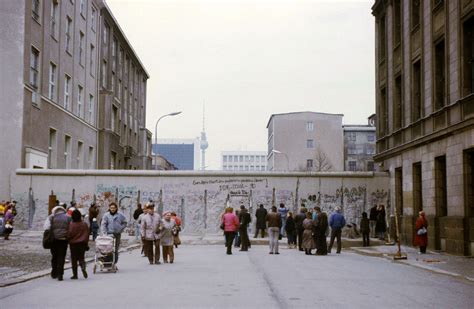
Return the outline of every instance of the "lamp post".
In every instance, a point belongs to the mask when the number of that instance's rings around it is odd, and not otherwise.
[[[285,156],[287,163],[287,171],[289,171],[289,159],[286,153],[273,149],[271,152],[275,154],[281,154]]]
[[[160,120],[165,117],[170,116],[174,116],[178,115],[182,113],[180,110],[179,112],[175,112],[161,116],[156,122],[155,127],[155,144],[157,148],[157,126]],[[158,168],[157,160],[158,158],[158,153],[156,150],[155,155],[155,170],[159,169]]]

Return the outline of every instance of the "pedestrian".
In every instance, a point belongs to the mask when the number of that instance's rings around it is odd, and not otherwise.
[[[237,229],[235,237],[234,246],[235,247],[240,247],[241,242],[240,233],[239,229]],[[237,217],[237,218],[241,218],[240,217],[240,211],[236,209],[235,214]],[[244,208],[244,205],[242,205],[241,204],[240,209]],[[240,221],[240,219],[239,219],[239,223]]]
[[[372,238],[376,238],[375,229],[377,221],[377,204],[373,204],[375,205],[370,209],[369,217],[370,227],[370,235]]]
[[[143,216],[140,221],[141,223],[141,237],[143,244],[142,252],[144,252],[145,256],[148,258],[150,265],[156,264],[160,264],[160,236],[158,231],[160,223],[160,218],[159,214],[155,213],[153,203],[148,203],[146,206],[146,211],[139,216]]]
[[[65,208],[61,206],[56,206],[52,209],[52,213],[45,221],[44,226],[44,230],[50,230],[52,234],[53,242],[50,250],[52,255],[51,264],[52,269],[51,273],[51,277],[63,282],[64,266],[68,244],[67,237],[68,230],[70,222],[70,218],[67,216]]]
[[[366,212],[364,212],[363,211],[362,216],[360,223],[360,231],[362,235],[363,241],[363,247],[370,246],[370,224],[369,219]]]
[[[140,227],[140,232],[141,230],[141,228],[143,217],[147,214],[148,210],[145,205],[145,209],[144,209],[142,214],[140,214],[137,220],[137,222]],[[141,251],[142,257],[146,257],[145,248],[144,239],[141,235],[141,239],[142,246]],[[150,204],[153,204],[151,201]],[[146,205],[148,205],[147,203]],[[141,234],[141,232],[139,233]]]
[[[241,240],[241,247],[240,251],[247,251],[250,246],[250,242],[248,234],[248,229],[249,225],[251,222],[251,216],[248,212],[246,208],[244,207],[240,212],[239,223],[240,221],[239,232]]]
[[[288,243],[288,247],[289,249],[296,248],[296,233],[295,222],[293,216],[293,212],[289,211],[288,213],[288,217],[286,221],[285,229],[287,237]]]
[[[254,238],[257,238],[259,230],[261,233],[261,235],[263,239],[265,235],[266,225],[266,220],[267,210],[265,209],[263,204],[260,204],[259,208],[257,209],[255,214],[256,218],[256,229],[255,233]]]
[[[88,218],[90,226],[92,226],[92,222],[95,217],[97,219],[99,214],[99,210],[96,204],[94,203],[92,203],[89,208],[88,213]]]
[[[427,232],[428,222],[425,216],[425,215],[424,211],[420,211],[417,219],[415,223],[415,229],[416,233],[414,242],[415,246],[419,246],[420,252],[420,254],[424,254],[426,253],[426,249],[428,242],[428,237]]]
[[[383,240],[385,239],[386,225],[386,221],[385,217],[386,213],[385,214],[385,209],[384,205],[379,205],[377,209],[377,218],[375,230],[376,230],[376,236],[380,239],[378,240]]]
[[[315,242],[316,250],[316,254],[319,255],[327,255],[327,242],[326,238],[328,235],[328,218],[326,213],[324,212],[319,212],[318,217],[316,232],[316,244]]]
[[[346,223],[345,219],[341,212],[342,212],[341,206],[340,208],[339,206],[335,208],[335,213],[333,213],[330,217],[329,221],[329,225],[331,228],[331,234],[330,241],[328,249],[328,253],[331,253],[331,251],[335,238],[337,241],[337,249],[336,253],[339,254],[341,253],[341,246],[342,248],[341,240],[341,236],[342,230]]]
[[[317,231],[319,228],[318,222],[319,214],[321,213],[321,209],[319,206],[315,206],[313,209],[312,215],[313,225],[313,235],[315,247],[318,242],[317,238],[319,234],[319,231]]]
[[[10,203],[5,209],[4,220],[5,224],[3,233],[4,235],[4,239],[9,241],[9,237],[13,230],[14,219],[16,214],[15,205],[14,203]]]
[[[69,225],[68,229],[67,238],[69,243],[71,254],[71,260],[73,276],[70,278],[74,280],[78,279],[77,272],[79,263],[84,278],[87,278],[88,276],[86,269],[85,255],[85,251],[89,250],[88,244],[89,236],[89,230],[87,224],[82,220],[82,216],[80,211],[76,209],[72,214],[72,221]]]
[[[181,218],[177,216],[178,215],[174,212],[171,212],[171,219],[175,221],[176,225],[174,229],[173,228],[174,244],[175,248],[179,248],[178,247],[181,243],[181,241],[179,237],[179,234],[181,230],[181,226],[182,222]]]
[[[302,247],[304,248],[306,256],[307,255],[312,255],[311,250],[315,248],[316,247],[314,241],[313,232],[314,226],[312,218],[312,213],[308,212],[307,211],[306,216],[306,217],[303,222],[303,229],[304,227],[303,236],[303,240]]]
[[[221,224],[221,228],[222,226],[224,231],[226,242],[227,254],[230,255],[232,254],[232,244],[234,240],[235,235],[240,225],[238,217],[233,213],[233,208],[231,207],[227,207],[225,213],[222,217]]]
[[[114,264],[118,263],[119,254],[119,250],[121,239],[121,234],[127,225],[126,219],[124,215],[118,212],[117,206],[114,202],[109,205],[109,211],[106,213],[104,215],[101,222],[101,234],[112,235],[115,239],[115,259]]]
[[[173,230],[176,226],[176,222],[173,220],[171,220],[171,212],[165,212],[159,226],[160,236],[159,234],[160,241],[162,246],[163,258],[164,263],[174,263],[174,252],[173,247],[174,243]]]
[[[134,224],[135,228],[135,240],[138,241],[138,237],[140,236],[140,231],[141,227],[138,221],[139,216],[143,213],[142,205],[139,202],[133,214],[133,219],[135,220]]]
[[[299,251],[303,251],[302,243],[303,241],[303,231],[304,233],[303,222],[306,217],[307,209],[305,208],[305,204],[302,204],[300,211],[295,217],[295,224],[297,240],[298,247]]]
[[[279,235],[280,237],[282,223],[281,216],[277,211],[277,210],[276,206],[272,206],[271,211],[271,212],[267,214],[266,219],[268,227],[269,240],[269,244],[270,250],[269,254],[279,254]]]
[[[285,228],[287,216],[289,210],[285,205],[284,203],[280,203],[278,210],[279,215],[280,213],[281,219],[281,224],[280,235],[285,236],[286,236]]]
[[[97,218],[93,218],[91,227],[93,242],[97,238],[99,230],[99,225],[97,221]]]

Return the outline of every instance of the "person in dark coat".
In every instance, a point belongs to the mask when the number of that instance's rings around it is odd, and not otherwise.
[[[363,241],[363,247],[370,246],[370,236],[369,238],[370,232],[370,226],[369,219],[366,212],[363,212],[362,214],[362,218],[360,222],[360,231],[362,235]]]
[[[287,235],[288,243],[288,247],[289,249],[296,248],[296,229],[292,211],[288,212],[288,216],[286,221],[285,230]]]
[[[428,241],[427,232],[428,222],[425,216],[425,215],[424,211],[420,211],[419,216],[416,221],[415,226],[416,235],[415,233],[414,246],[419,246],[421,254],[425,254]]]
[[[92,222],[94,218],[98,219],[97,218],[99,214],[99,210],[96,204],[94,203],[93,202],[89,208],[89,212],[88,216],[89,222],[89,226],[92,226]]]
[[[303,203],[301,209],[300,207],[300,212],[296,215],[294,219],[298,246],[299,251],[304,251],[302,246],[303,238],[304,227],[303,226],[303,221],[305,220],[306,216],[307,209],[306,209],[304,204]]]
[[[318,218],[316,232],[316,255],[327,255],[327,240],[326,240],[328,229],[328,219],[327,214],[323,212],[319,212],[318,214]]]
[[[251,221],[251,216],[248,212],[246,208],[242,208],[240,212],[240,216],[239,220],[240,222],[239,232],[241,241],[241,247],[240,251],[247,251],[250,246],[250,242],[248,234],[248,227]]]
[[[256,219],[256,229],[255,233],[254,238],[257,238],[259,230],[260,232],[261,230],[261,235],[263,239],[265,235],[266,225],[266,217],[268,212],[267,211],[261,203],[259,207],[256,211],[256,215],[255,213]]]
[[[375,226],[376,233],[380,241],[385,239],[386,225],[385,213],[385,209],[384,205],[379,205],[377,211],[377,217],[376,228]]]
[[[371,234],[369,235],[373,238],[377,237],[376,236],[375,233],[375,229],[377,221],[377,213],[378,215],[377,208],[377,204],[373,204],[375,205],[370,209],[369,219],[370,227]]]
[[[82,220],[82,216],[79,210],[75,209],[72,214],[72,221],[69,225],[68,229],[67,238],[70,246],[71,256],[71,260],[73,275],[70,279],[78,279],[77,272],[79,263],[84,278],[89,278],[86,270],[85,255],[85,251],[88,250],[89,230],[87,224]]]

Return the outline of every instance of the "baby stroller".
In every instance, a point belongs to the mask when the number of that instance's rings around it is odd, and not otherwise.
[[[115,252],[115,237],[106,235],[108,236],[102,235],[104,236],[98,236],[95,241],[95,255],[94,260],[93,273],[96,273],[98,267],[101,272],[105,270],[114,272],[115,274],[118,270],[118,269],[115,263],[116,259]]]

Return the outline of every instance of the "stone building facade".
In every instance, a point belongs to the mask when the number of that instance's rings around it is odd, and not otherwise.
[[[3,149],[0,170],[4,176],[11,174],[16,168],[91,169],[114,168],[146,168],[152,165],[147,150],[147,142],[152,136],[145,128],[146,80],[148,76],[122,33],[108,8],[102,0],[18,0],[0,2],[0,66],[0,103],[1,108],[0,119],[0,143]],[[112,100],[107,101],[110,86],[113,82],[109,80],[106,88],[101,82],[103,58],[111,63],[112,59],[104,56],[104,49],[112,44],[103,44],[105,19],[111,28],[110,32],[120,40],[120,45],[135,64],[133,76],[139,75],[132,100],[138,107],[134,110],[128,108],[121,116],[129,123],[133,123],[132,139],[125,139],[120,143],[120,131],[114,140],[103,138],[111,129]],[[117,149],[116,161],[130,153],[129,160],[120,165],[111,165],[108,159],[111,155],[110,149]],[[7,200],[9,189],[8,177],[0,177],[0,197]],[[118,113],[122,112],[121,105],[117,104]],[[132,80],[127,87],[132,88]],[[112,70],[110,65],[107,70]]]
[[[264,151],[221,151],[221,169],[225,171],[267,171],[267,153]]]
[[[376,0],[372,10],[376,23],[376,74],[377,154],[374,159],[390,174],[391,203],[401,217],[401,240],[411,245],[415,234],[414,223],[419,211],[424,209],[429,221],[428,233],[429,248],[461,255],[474,255],[474,36],[474,0],[454,0],[450,1],[436,0]]]
[[[375,133],[376,129],[375,126],[369,124],[367,125],[343,125],[344,137],[344,167],[345,171],[374,171],[376,170],[373,159],[375,152],[376,143],[375,142]]]

